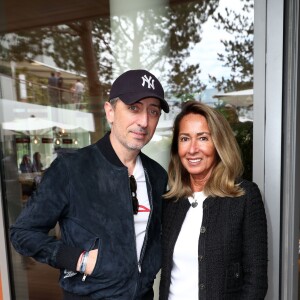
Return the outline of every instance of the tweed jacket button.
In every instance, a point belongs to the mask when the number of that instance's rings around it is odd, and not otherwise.
[[[206,231],[206,229],[203,225],[200,230],[200,233],[205,233]]]
[[[199,287],[202,291],[203,290],[205,289],[205,285],[203,283],[199,285]]]
[[[205,256],[201,255],[199,257],[199,261],[202,261],[204,257]]]

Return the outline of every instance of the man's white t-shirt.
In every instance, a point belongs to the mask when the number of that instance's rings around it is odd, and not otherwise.
[[[188,198],[191,204],[196,198],[198,205],[195,207],[190,207],[187,213],[177,240],[175,246],[173,256],[173,267],[171,273],[171,283],[170,287],[169,300],[199,300],[198,289],[199,278],[198,271],[198,245],[203,215],[203,202],[206,198],[203,192],[196,192],[193,197]]]
[[[139,260],[142,247],[144,240],[145,234],[150,213],[151,209],[148,196],[144,171],[140,157],[138,155],[136,162],[135,169],[134,167],[133,175],[137,183],[137,197],[139,204],[138,214],[134,216],[135,231],[136,237],[137,256]]]

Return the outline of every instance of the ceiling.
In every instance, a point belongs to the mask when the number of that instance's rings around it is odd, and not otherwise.
[[[22,30],[32,29],[38,27],[48,26],[67,23],[76,20],[88,19],[96,17],[106,16],[110,16],[110,2],[114,1],[115,4],[117,0],[53,0],[49,1],[37,0],[22,1],[18,0],[0,0],[0,34],[15,32]],[[27,62],[18,63],[18,69],[23,68],[28,72],[38,76],[48,78],[51,71],[55,71],[52,66],[40,63],[38,64]],[[63,70],[59,70],[66,81],[72,82],[81,75],[70,72],[66,72]],[[169,3],[169,5],[180,4],[186,2],[190,2],[195,0],[165,0],[160,3]],[[153,6],[157,1],[153,3],[149,0],[138,0],[137,4]],[[1,62],[1,64],[5,64],[5,62]]]
[[[46,26],[64,23],[76,20],[95,17],[109,14],[109,0],[53,0],[49,1],[37,0],[24,1],[16,0],[0,0],[0,33],[15,32],[20,30],[43,26]]]
[[[61,24],[73,21],[103,16],[110,16],[110,0],[53,0],[49,1],[41,0],[31,0],[27,1],[13,0],[0,0],[0,34],[12,32],[39,27]],[[160,3],[169,3],[169,5],[180,4],[187,2],[191,2],[196,0],[165,0]],[[152,0],[144,1],[139,2],[138,0],[137,4],[153,6]],[[123,2],[127,0],[119,0]]]

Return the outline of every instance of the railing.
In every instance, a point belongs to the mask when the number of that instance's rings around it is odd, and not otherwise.
[[[90,102],[88,94],[85,93],[81,96],[77,96],[75,92],[69,89],[62,89],[54,87],[51,87],[46,84],[37,83],[23,79],[15,78],[2,74],[0,74],[0,98],[41,105],[58,107],[73,110],[89,111],[88,103]],[[166,122],[170,123],[174,119],[180,108],[170,104],[170,112],[167,114],[162,111],[162,115],[159,122]],[[172,125],[165,125],[169,127]]]
[[[51,106],[72,109],[76,109],[85,110],[86,105],[88,97],[86,94],[81,95],[77,95],[74,91],[68,89],[53,87],[51,87],[45,84],[37,83],[23,79],[10,77],[0,73],[0,94],[1,98],[23,102],[35,104]]]

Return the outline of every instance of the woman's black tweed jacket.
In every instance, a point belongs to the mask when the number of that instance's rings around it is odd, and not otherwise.
[[[241,184],[245,191],[245,195],[237,198],[222,197],[208,197],[203,204],[203,218],[198,248],[199,254],[198,258],[199,274],[199,300],[216,300],[220,299],[237,300],[255,300],[264,299],[267,291],[267,227],[266,216],[260,192],[256,184],[245,180]],[[188,199],[181,199],[176,202],[169,200],[165,200],[163,223],[162,243],[163,251],[160,290],[160,300],[168,299],[171,277],[173,254],[174,247],[183,222],[187,212],[191,206]]]

